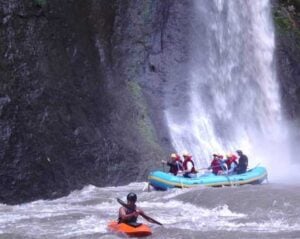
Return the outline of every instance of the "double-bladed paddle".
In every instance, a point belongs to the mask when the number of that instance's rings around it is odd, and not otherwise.
[[[140,215],[148,221],[152,223],[158,224],[159,225],[163,225],[163,224],[150,217],[143,213],[140,213]],[[117,201],[124,207],[130,210],[131,210],[133,209],[129,206],[123,201],[119,198],[117,198]]]

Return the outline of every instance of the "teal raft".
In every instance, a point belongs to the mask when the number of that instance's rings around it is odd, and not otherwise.
[[[188,188],[198,186],[200,185],[217,187],[222,186],[228,186],[248,184],[261,184],[267,177],[267,172],[266,168],[262,167],[256,167],[249,170],[246,173],[227,176],[228,175],[214,175],[213,173],[209,173],[201,175],[195,178],[186,178],[182,176],[175,176],[172,174],[160,171],[154,171],[149,174],[148,178],[149,184],[158,190],[166,190],[170,188]]]

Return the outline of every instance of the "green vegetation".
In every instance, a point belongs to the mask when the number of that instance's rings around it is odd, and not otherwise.
[[[280,0],[278,5],[275,8],[273,14],[275,26],[277,31],[279,35],[283,36],[287,36],[290,38],[294,38],[295,40],[294,41],[297,48],[300,48],[300,28],[299,30],[300,22],[300,0]]]
[[[144,98],[143,97],[142,90],[138,83],[132,80],[133,81],[128,81],[128,87],[132,95],[137,109],[139,113],[138,115],[137,124],[138,129],[141,134],[148,143],[155,147],[157,146],[156,143],[155,131],[151,121],[148,115],[149,115],[148,112],[147,105]]]
[[[131,93],[133,94],[134,98],[138,98],[137,99],[141,97],[141,88],[137,82],[133,81],[128,81],[128,86]]]
[[[274,13],[274,17],[275,25],[281,33],[284,32],[285,32],[289,31],[293,29],[293,25],[289,18],[284,16],[278,11],[277,11]]]
[[[300,0],[279,0],[280,5],[287,6],[294,6],[296,10],[298,10],[299,12],[300,8]]]
[[[41,7],[47,4],[47,0],[33,0],[34,4],[36,4],[36,5]]]

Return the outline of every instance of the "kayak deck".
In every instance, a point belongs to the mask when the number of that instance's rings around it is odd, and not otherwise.
[[[144,224],[141,224],[138,226],[137,227],[131,226],[125,223],[119,223],[115,221],[112,221],[108,223],[108,227],[111,231],[123,234],[125,234],[132,237],[141,237],[148,236],[152,234],[150,227]]]

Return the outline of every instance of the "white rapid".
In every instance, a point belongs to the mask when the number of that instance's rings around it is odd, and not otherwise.
[[[242,238],[255,238],[278,239],[285,238],[299,238],[300,222],[299,215],[300,209],[299,194],[299,186],[282,186],[274,184],[254,185],[246,185],[241,187],[177,189],[166,191],[143,191],[144,183],[132,183],[132,184],[120,187],[113,187],[99,188],[92,186],[88,186],[79,191],[75,191],[65,197],[54,200],[41,200],[24,204],[12,206],[0,204],[0,238],[12,239],[99,239],[128,238],[121,235],[117,235],[107,229],[108,222],[117,218],[118,212],[120,206],[115,198],[119,197],[126,201],[126,196],[130,190],[138,194],[138,205],[150,216],[163,223],[163,227],[150,223],[139,217],[138,221],[149,224],[154,234],[147,238],[164,239],[209,238],[221,238],[225,239]]]
[[[275,48],[273,22],[271,16],[270,2],[266,0],[227,0],[201,1],[195,0],[195,16],[192,24],[191,39],[190,64],[189,91],[189,101],[186,105],[188,113],[180,119],[174,114],[177,110],[171,109],[166,110],[166,115],[173,144],[178,153],[186,150],[192,153],[198,166],[206,166],[213,152],[224,153],[232,152],[237,149],[241,149],[250,157],[250,167],[260,163],[272,167],[271,161],[275,158],[283,156],[287,158],[287,142],[282,140],[287,137],[287,131],[283,123],[278,85],[275,72],[274,53]]]

